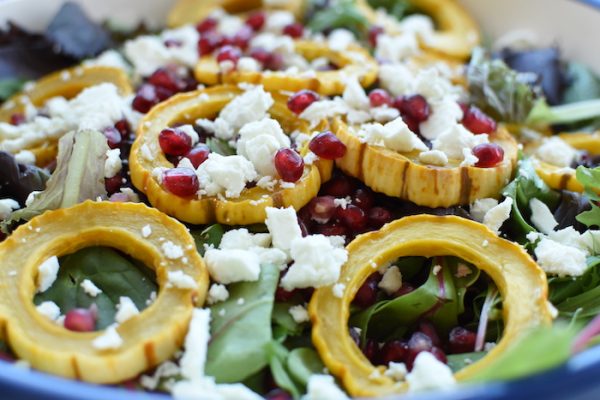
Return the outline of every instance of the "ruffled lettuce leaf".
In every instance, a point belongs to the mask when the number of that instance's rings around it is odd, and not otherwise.
[[[600,201],[600,195],[596,192],[600,190],[600,167],[594,168],[588,168],[584,166],[579,166],[576,171],[576,178],[584,187],[584,191],[586,195],[590,200],[591,209],[583,212],[576,217],[578,221],[589,227],[596,226],[600,226],[600,207],[597,206],[596,202]]]

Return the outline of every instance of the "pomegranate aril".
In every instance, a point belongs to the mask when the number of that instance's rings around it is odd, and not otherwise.
[[[304,26],[300,23],[293,23],[284,27],[283,32],[284,35],[287,35],[293,38],[300,38],[303,36],[304,32]]]
[[[314,228],[314,233],[321,234],[325,236],[347,236],[348,232],[346,227],[338,223],[333,222],[325,224],[317,224]]]
[[[380,359],[379,348],[378,343],[373,340],[369,339],[368,339],[363,349],[362,348],[363,353],[372,364],[376,365],[380,364]]]
[[[420,127],[419,122],[412,118],[406,115],[405,115],[403,116],[402,117],[403,121],[405,122],[411,132],[418,134],[420,133]]]
[[[208,31],[201,36],[198,42],[198,52],[200,56],[204,56],[212,53],[215,49],[221,45],[223,41],[223,37],[219,34],[213,31]]]
[[[156,87],[161,87],[169,90],[173,92],[180,91],[184,86],[174,70],[167,68],[159,68],[148,78],[148,82]]]
[[[324,224],[330,221],[331,218],[335,215],[337,206],[332,196],[320,196],[312,199],[307,206],[311,219],[321,224]]]
[[[491,133],[495,131],[497,126],[495,120],[490,117],[478,108],[474,106],[471,106],[465,111],[463,116],[462,123],[468,130],[475,134]]]
[[[10,124],[13,125],[17,126],[22,124],[26,122],[26,118],[24,114],[22,113],[12,113],[10,117]]]
[[[446,355],[442,349],[438,347],[434,346],[430,351],[431,354],[439,361],[445,364],[447,364],[447,359]]]
[[[96,321],[96,317],[94,314],[94,312],[88,309],[80,308],[76,308],[67,312],[65,316],[64,323],[64,327],[69,330],[73,331],[82,332],[90,332],[95,330]]]
[[[249,56],[253,58],[264,66],[268,64],[271,58],[272,54],[272,53],[262,48],[254,48],[249,51]]]
[[[333,196],[337,198],[344,198],[351,195],[354,191],[356,185],[351,179],[344,175],[342,175],[333,178],[327,182],[323,185],[322,190],[323,194]]]
[[[241,49],[246,49],[248,46],[250,41],[254,35],[254,31],[248,26],[244,25],[235,34],[231,39],[232,44],[237,47]]]
[[[289,109],[293,112],[297,114],[301,113],[314,102],[319,100],[319,96],[316,92],[309,90],[302,90],[297,92],[288,99],[287,105]]]
[[[210,17],[206,18],[196,25],[196,29],[200,34],[216,29],[218,22],[216,18],[215,18]]]
[[[391,106],[393,102],[392,98],[388,92],[383,89],[375,89],[369,93],[369,99],[371,107],[378,107],[386,105]]]
[[[421,332],[414,332],[408,342],[408,352],[406,358],[406,363],[408,368],[411,369],[413,364],[414,360],[419,353],[423,351],[429,351],[433,348],[433,344],[430,337],[425,334]]]
[[[146,113],[155,105],[160,102],[157,94],[156,89],[153,85],[149,84],[143,84],[138,90],[133,100],[132,105],[133,109],[141,113]]]
[[[170,192],[181,197],[186,197],[195,195],[199,188],[199,182],[194,170],[187,168],[172,168],[164,171],[162,179],[162,182],[165,188]]]
[[[396,298],[410,293],[414,291],[415,290],[414,287],[409,284],[403,283],[402,287],[395,292],[392,297]]]
[[[278,388],[277,388],[268,392],[265,396],[265,400],[293,400],[293,396],[287,392],[282,389]]]
[[[342,142],[330,131],[326,131],[320,133],[313,137],[309,143],[309,149],[318,156],[324,159],[333,160],[343,157],[346,153],[346,145]]]
[[[352,204],[353,204],[361,208],[365,212],[369,210],[373,207],[375,200],[374,194],[370,189],[364,188],[358,188],[354,193],[352,197]]]
[[[105,188],[108,194],[111,195],[119,191],[123,183],[121,174],[118,174],[110,178],[105,178]]]
[[[109,128],[104,129],[103,133],[107,140],[107,145],[108,143],[109,148],[114,149],[118,148],[120,145],[123,139],[121,134],[116,128],[112,127],[107,127]]]
[[[264,67],[265,69],[273,71],[278,71],[283,69],[285,65],[285,62],[282,54],[278,53],[273,53]]]
[[[351,204],[352,205],[347,205],[345,209],[341,208],[337,209],[336,215],[340,220],[347,228],[355,233],[362,232],[366,228],[368,221],[367,217],[364,211],[360,208],[356,206]]]
[[[297,292],[297,290],[288,291],[283,288],[279,285],[276,290],[275,296],[275,300],[279,302],[286,302],[292,299]]]
[[[368,307],[374,304],[377,300],[378,284],[381,279],[382,275],[377,272],[375,272],[368,277],[358,290],[352,302],[355,305],[359,307],[364,308]]]
[[[114,124],[115,129],[121,134],[122,138],[126,138],[131,132],[131,128],[129,122],[125,119],[121,119]]]
[[[494,167],[503,161],[504,155],[504,151],[502,147],[494,143],[485,143],[476,146],[472,149],[472,153],[478,158],[478,162],[474,165],[477,167],[484,168],[489,168]]]
[[[274,157],[274,165],[281,179],[287,182],[296,182],[301,178],[304,170],[304,162],[302,157],[295,150],[288,148],[281,148],[276,153]]]
[[[456,354],[472,352],[474,351],[476,339],[476,333],[459,326],[452,329],[449,334],[448,348],[452,354]]]
[[[367,215],[368,219],[369,226],[375,229],[378,229],[393,219],[392,213],[385,208],[381,207],[374,207],[369,210]]]
[[[430,109],[429,105],[427,101],[422,95],[416,94],[417,95],[405,96],[401,101],[399,110],[401,114],[409,117],[419,123],[427,120],[430,114]]]
[[[195,147],[191,149],[188,153],[183,156],[188,159],[189,159],[192,164],[194,168],[198,168],[208,157],[210,153],[210,150],[208,146],[204,144],[200,144]]]
[[[369,28],[368,33],[368,39],[369,43],[372,47],[376,47],[377,43],[378,36],[383,33],[384,33],[384,28],[380,26],[376,25],[374,25]]]
[[[421,321],[419,324],[419,331],[427,335],[431,340],[433,345],[436,346],[441,346],[441,342],[437,332],[435,328],[431,322],[427,321]]]
[[[216,60],[220,63],[226,61],[230,61],[235,65],[238,61],[242,54],[239,48],[234,46],[227,45],[222,47],[218,52],[216,56]]]
[[[381,348],[380,352],[380,356],[382,364],[387,366],[391,362],[397,362],[395,363],[403,362],[408,353],[408,346],[406,342],[401,341],[397,340],[394,340],[387,343]]]
[[[192,147],[192,140],[190,136],[183,131],[177,128],[166,128],[161,131],[158,138],[159,144],[162,150],[166,155],[177,156],[182,156],[188,153]]]
[[[251,14],[250,14],[246,20],[246,25],[247,25],[255,31],[259,30],[263,27],[266,20],[266,16],[264,12],[255,12]]]

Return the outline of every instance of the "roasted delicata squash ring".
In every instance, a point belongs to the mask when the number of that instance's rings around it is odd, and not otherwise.
[[[535,169],[537,173],[552,189],[559,190],[567,190],[577,192],[584,192],[583,186],[576,178],[575,169],[569,168],[564,168],[539,160],[535,155],[533,156],[536,160]],[[582,132],[580,133],[563,133],[558,135],[562,140],[577,150],[584,150],[593,155],[600,155],[600,132],[588,133]],[[527,152],[533,152],[538,144],[532,144],[525,147]]]
[[[20,227],[0,245],[0,272],[1,280],[0,309],[3,337],[18,357],[27,361],[36,369],[67,377],[95,383],[117,383],[133,377],[172,357],[183,342],[195,303],[200,304],[204,302],[208,281],[207,271],[185,226],[156,210],[139,203],[86,202],[69,208],[46,212]],[[39,265],[51,256],[62,256],[86,247],[99,245],[114,247],[141,261],[155,270],[160,290],[155,301],[144,311],[119,325],[116,329],[124,342],[119,348],[111,350],[98,350],[91,343],[104,332],[83,333],[70,331],[58,325],[39,313],[32,302],[36,289],[35,283]],[[197,289],[182,289],[169,285],[167,275],[173,271],[183,271],[197,283]],[[176,259],[167,257],[161,248],[166,238],[183,250],[183,256]],[[140,232],[145,225],[151,225],[152,234],[145,239]]]
[[[480,34],[477,24],[464,8],[456,0],[410,0],[411,5],[432,17],[438,29],[425,41],[420,44],[423,48],[453,57],[464,59],[468,59],[474,47],[478,45],[480,41]],[[357,0],[358,7],[371,23],[377,23],[377,16],[366,0]]]
[[[519,337],[535,326],[552,323],[547,303],[547,281],[544,273],[523,248],[496,235],[482,224],[453,216],[441,216],[420,215],[401,219],[384,226],[381,230],[358,236],[347,248],[349,256],[338,281],[346,285],[341,299],[334,295],[331,286],[320,288],[315,291],[309,306],[309,313],[313,324],[312,341],[329,371],[340,379],[346,389],[352,396],[361,397],[383,396],[405,391],[408,387],[403,383],[398,383],[383,374],[385,368],[372,366],[348,333],[348,321],[350,314],[350,304],[362,284],[373,271],[372,262],[382,265],[404,256],[422,256],[429,257],[449,255],[459,257],[476,266],[489,275],[497,285],[503,301],[504,335],[498,344],[483,358],[455,374],[458,381],[465,381],[484,368],[493,368],[495,359]]]
[[[238,83],[243,82],[263,85],[265,90],[272,91],[282,90],[295,92],[304,89],[309,89],[324,95],[334,95],[343,93],[347,77],[356,75],[363,87],[368,87],[377,80],[378,65],[366,50],[357,45],[352,45],[345,51],[332,50],[327,44],[308,40],[296,40],[295,45],[295,51],[309,60],[321,57],[327,58],[341,69],[333,71],[318,71],[310,76],[296,73],[292,74],[276,71],[244,72],[234,70],[223,74],[214,56],[210,55],[201,58],[195,68],[194,73],[197,80],[201,83],[209,85],[215,85],[221,83]]]
[[[285,10],[293,13],[297,18],[301,18],[304,8],[304,0],[288,0],[276,6],[269,6],[263,5],[263,1],[259,0],[179,0],[171,10],[167,19],[167,25],[172,28],[184,25],[197,23],[207,17],[216,9],[221,8],[231,14],[243,13],[263,7],[270,9],[274,9]]]
[[[347,147],[346,155],[335,162],[346,173],[359,179],[374,190],[390,196],[402,198],[423,206],[434,207],[446,207],[469,204],[478,198],[497,197],[500,191],[510,180],[517,162],[518,145],[514,138],[502,126],[490,135],[490,141],[500,145],[504,151],[504,159],[497,167],[487,168],[480,168],[469,166],[460,167],[458,161],[450,159],[447,166],[439,167],[423,164],[418,161],[419,152],[401,153],[379,146],[375,146],[360,142],[359,137],[351,133],[343,120],[337,117],[332,124],[334,133]]]
[[[266,207],[293,207],[297,210],[306,204],[317,194],[322,182],[330,179],[334,162],[326,160],[317,160],[311,165],[306,166],[302,177],[290,188],[277,187],[272,191],[258,187],[246,188],[238,198],[228,199],[218,196],[209,196],[197,198],[185,198],[177,196],[165,190],[151,174],[156,167],[173,167],[159,148],[158,137],[161,130],[176,123],[192,122],[199,118],[213,118],[228,103],[243,92],[235,86],[219,86],[208,89],[177,95],[153,108],[143,119],[138,129],[138,136],[132,147],[129,161],[132,181],[137,188],[146,194],[151,204],[160,210],[182,221],[195,224],[203,224],[217,222],[230,225],[263,223],[266,218]],[[269,111],[272,117],[280,123],[284,131],[290,133],[294,131],[309,133],[308,124],[295,116],[287,107],[287,97],[276,93],[271,93],[275,103]],[[155,156],[150,159],[144,155],[143,146],[148,147]]]
[[[48,75],[40,79],[29,89],[12,97],[0,107],[0,122],[10,122],[11,115],[24,113],[26,104],[30,103],[36,107],[41,107],[49,99],[60,96],[70,99],[74,97],[85,88],[104,83],[111,83],[115,85],[123,96],[130,95],[133,90],[125,72],[118,68],[103,66],[79,66],[59,71]],[[36,163],[43,166],[55,158],[57,151],[57,142],[48,142],[29,149],[36,157]]]

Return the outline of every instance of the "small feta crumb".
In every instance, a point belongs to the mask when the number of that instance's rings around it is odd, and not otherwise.
[[[83,288],[84,292],[92,297],[96,297],[98,294],[102,293],[102,290],[97,287],[92,281],[88,279],[84,279],[81,283],[80,286]]]
[[[207,303],[210,305],[227,300],[229,297],[229,293],[227,289],[223,284],[213,283],[210,288],[208,292]]]
[[[503,202],[494,207],[487,211],[483,219],[483,224],[485,225],[497,234],[499,234],[500,228],[505,221],[509,218],[512,208],[513,201],[511,197],[507,197]]]
[[[289,251],[294,240],[302,237],[301,229],[298,223],[297,216],[295,210],[291,207],[283,209],[268,207],[266,209],[267,216],[265,223],[271,235],[273,246],[284,251]]]
[[[122,162],[120,156],[120,149],[109,149],[106,153],[106,158],[105,162],[104,175],[105,178],[112,178],[118,174],[122,167]]]
[[[531,221],[536,228],[541,232],[545,234],[549,234],[555,229],[558,224],[552,213],[546,204],[536,198],[531,198],[529,205],[532,213],[531,216]]]
[[[428,147],[420,140],[416,134],[412,132],[401,118],[396,119],[383,125],[376,123],[362,125],[361,129],[358,133],[359,137],[363,138],[369,145],[383,146],[392,150],[400,152],[409,152],[414,150],[427,151]]]
[[[123,343],[123,341],[116,329],[116,325],[112,325],[107,327],[105,331],[99,336],[95,338],[92,342],[93,347],[99,350],[107,350],[120,348]]]
[[[139,310],[130,298],[125,296],[121,296],[119,300],[119,304],[117,306],[117,312],[115,316],[115,321],[120,324],[139,314]]]
[[[52,256],[39,265],[38,269],[37,284],[37,292],[40,293],[45,292],[49,288],[50,288],[56,279],[59,267],[58,259],[56,256]]]
[[[469,211],[471,215],[475,220],[479,222],[483,222],[484,217],[487,212],[494,207],[498,205],[498,201],[493,198],[485,198],[481,199],[477,199],[470,207]]]
[[[35,154],[30,151],[26,150],[20,150],[14,157],[16,162],[20,164],[34,165],[36,161],[36,158]]]
[[[344,291],[346,287],[346,285],[342,283],[338,283],[334,285],[333,284],[332,291],[334,296],[338,298],[342,298],[343,296]]]
[[[543,140],[545,141],[537,148],[535,155],[544,162],[560,167],[569,167],[573,162],[577,156],[577,152],[574,148],[558,137],[554,136]]]
[[[197,285],[196,281],[189,275],[185,274],[183,271],[180,270],[176,271],[168,271],[168,282],[167,287],[175,287],[179,289],[196,289]]]
[[[309,315],[307,310],[304,306],[300,305],[296,305],[289,308],[289,312],[296,323],[301,323],[306,322],[310,320]]]
[[[147,238],[152,234],[152,229],[150,225],[148,224],[144,226],[143,226],[141,230],[142,237]]]
[[[40,304],[36,306],[36,310],[42,315],[48,318],[53,321],[57,320],[61,313],[60,309],[57,304],[51,301],[45,301]]]
[[[6,219],[12,212],[14,210],[16,210],[20,208],[20,206],[18,202],[12,199],[0,199],[0,220]],[[34,192],[37,193],[39,192]]]
[[[377,286],[382,289],[389,295],[390,295],[398,291],[402,286],[402,275],[399,268],[396,266],[390,266],[385,272],[381,280]]]
[[[434,265],[432,271],[433,275],[438,275],[438,274],[441,270],[442,269],[441,265]]]
[[[481,242],[482,247],[483,246],[484,247],[488,247],[490,244],[490,242],[486,239],[485,238],[483,242]]]
[[[182,257],[184,253],[183,254],[183,249],[178,245],[177,245],[170,241],[165,241],[167,242],[162,243],[161,247],[162,251],[166,258],[171,259],[178,259]]]
[[[336,384],[333,377],[329,375],[314,374],[310,376],[307,387],[307,395],[302,399],[307,400],[349,400],[349,398]]]
[[[254,281],[258,280],[260,273],[260,260],[257,254],[251,251],[238,249],[228,249],[224,250],[214,249],[210,249],[205,252],[204,259],[211,277],[215,281],[219,283],[226,284],[242,281]]]
[[[561,276],[579,276],[583,274],[587,268],[586,260],[587,256],[586,252],[572,246],[566,245],[544,237],[540,241],[537,245],[534,251],[537,261],[540,266],[546,273]]]
[[[210,338],[210,309],[202,309],[194,308],[192,316],[189,326],[184,345],[185,350],[180,362],[181,375],[185,378],[193,380],[204,376],[204,371],[206,359],[208,342]]]
[[[476,165],[479,160],[479,158],[475,156],[470,148],[463,148],[462,153],[463,151],[463,160],[460,164],[461,167],[473,166]]]
[[[332,50],[337,51],[343,51],[347,49],[349,45],[353,43],[355,40],[354,34],[350,31],[342,28],[338,28],[333,30],[328,37],[328,45]]]
[[[410,392],[437,389],[447,389],[454,386],[456,382],[451,370],[447,365],[441,362],[433,355],[429,352],[421,352],[416,357],[412,371],[405,376],[408,383]]]
[[[407,367],[404,363],[400,363],[390,362],[388,365],[388,369],[384,372],[384,376],[388,377],[396,381],[403,381],[408,373]]]
[[[428,151],[424,151],[419,154],[419,161],[425,164],[440,166],[444,166],[448,163],[448,159],[447,155],[443,152],[439,150],[432,150]]]

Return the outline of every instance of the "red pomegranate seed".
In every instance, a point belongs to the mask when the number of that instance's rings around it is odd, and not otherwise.
[[[117,174],[113,177],[109,178],[105,178],[105,188],[108,194],[111,195],[119,191],[120,188],[123,183],[121,174]]]
[[[159,68],[148,78],[148,82],[156,87],[161,87],[169,90],[173,92],[177,92],[181,90],[184,85],[180,78],[179,78],[174,70],[167,68]]]
[[[437,332],[434,326],[431,322],[427,321],[421,321],[419,324],[419,331],[427,335],[431,340],[433,345],[436,346],[441,346],[441,342]]]
[[[374,25],[369,28],[368,34],[368,38],[369,42],[372,47],[376,47],[377,43],[378,36],[383,33],[384,33],[384,28],[380,26]]]
[[[311,139],[309,145],[309,149],[318,156],[324,159],[331,160],[343,157],[346,153],[346,147],[331,131],[326,131],[320,133]]]
[[[90,332],[95,330],[96,318],[92,310],[81,308],[76,308],[67,312],[65,316],[64,323],[64,327],[69,330],[73,331],[82,332]]]
[[[265,66],[265,69],[273,71],[278,71],[284,69],[285,63],[285,61],[282,54],[278,53],[273,53],[269,59]]]
[[[497,165],[503,161],[504,155],[504,151],[502,147],[494,143],[486,143],[475,146],[472,151],[479,161],[475,165],[476,167],[487,168],[493,167]]]
[[[446,355],[442,349],[438,347],[434,346],[431,350],[430,353],[441,362],[445,364],[447,364],[447,359]]]
[[[411,131],[414,133],[419,134],[420,132],[419,122],[412,118],[406,115],[402,116],[403,121],[405,122],[409,129]]]
[[[293,396],[284,390],[279,388],[277,388],[268,392],[265,396],[265,400],[293,400]]]
[[[235,65],[238,61],[242,54],[238,47],[232,46],[227,45],[222,47],[218,52],[216,58],[217,62],[231,61]]]
[[[22,113],[13,113],[10,117],[10,124],[17,126],[22,124],[26,122],[26,119],[24,114]]]
[[[408,342],[408,352],[406,358],[406,363],[408,368],[411,369],[414,361],[416,357],[420,352],[425,351],[430,351],[433,347],[432,341],[430,337],[425,334],[421,332],[414,332]]]
[[[210,150],[208,146],[204,144],[200,144],[190,150],[184,157],[189,159],[194,167],[194,168],[198,168],[208,157],[210,153]]]
[[[308,107],[313,103],[319,99],[319,95],[313,91],[307,90],[301,90],[296,93],[289,98],[287,105],[290,110],[296,114],[300,114]]]
[[[320,196],[312,199],[307,206],[310,214],[311,219],[317,222],[317,223],[324,224],[330,221],[331,218],[335,215],[337,207],[332,196]]]
[[[174,168],[164,171],[163,176],[163,184],[168,191],[180,197],[187,197],[196,194],[199,188],[199,182],[194,170],[187,168]]]
[[[160,102],[156,89],[153,85],[147,84],[143,84],[138,90],[133,100],[132,105],[133,109],[141,113],[146,113],[155,105]]]
[[[284,27],[283,32],[284,35],[287,35],[293,38],[300,38],[303,36],[304,32],[304,26],[300,23],[293,23]]]
[[[449,349],[451,353],[455,354],[473,352],[475,347],[476,337],[476,333],[459,326],[452,329],[449,334]]]
[[[373,207],[367,212],[368,222],[369,226],[375,229],[378,229],[393,219],[392,213],[385,208],[381,207]]]
[[[408,343],[398,340],[394,340],[389,342],[388,342],[381,348],[380,355],[381,360],[383,365],[387,365],[391,362],[403,362],[408,353]]]
[[[350,178],[345,175],[341,175],[336,177],[335,177],[323,185],[322,190],[323,194],[332,196],[338,198],[344,198],[351,195],[354,191],[356,185]]]
[[[218,22],[216,18],[215,18],[210,17],[206,18],[196,25],[196,29],[200,34],[216,29]]]
[[[323,224],[317,224],[314,228],[314,233],[321,234],[327,236],[347,236],[348,232],[346,227],[338,223],[334,222]]]
[[[361,232],[366,228],[368,221],[367,217],[364,211],[360,208],[354,205],[347,205],[345,209],[339,208],[337,210],[336,215],[345,226],[349,229],[354,232]]]
[[[126,138],[131,132],[131,128],[129,122],[125,119],[121,119],[114,124],[115,129],[121,134],[122,138]]]
[[[260,30],[263,26],[266,20],[266,16],[264,12],[255,12],[251,14],[250,14],[247,19],[245,23],[249,26],[255,31],[256,31]]]
[[[357,206],[361,208],[362,210],[366,212],[372,208],[374,204],[375,200],[374,194],[370,189],[366,188],[358,188],[354,193],[352,197],[352,203]]]
[[[378,284],[382,276],[379,272],[375,272],[368,277],[358,290],[353,300],[353,304],[362,308],[368,307],[375,303],[377,299]]]
[[[429,105],[426,99],[421,95],[417,94],[413,95],[404,97],[401,101],[399,110],[401,114],[409,117],[419,123],[427,120],[430,114],[430,109]]]
[[[192,139],[183,131],[177,128],[166,128],[161,131],[158,138],[160,147],[166,155],[177,156],[182,156],[188,153],[192,147]]]
[[[263,48],[254,48],[249,51],[249,56],[253,58],[259,62],[264,66],[268,64],[271,58],[272,54],[272,53],[268,51]]]
[[[212,53],[218,46],[222,44],[224,38],[219,34],[213,31],[208,31],[201,36],[198,43],[198,52],[200,56],[204,56]]]
[[[375,89],[369,93],[369,99],[371,107],[378,107],[386,105],[391,106],[393,102],[392,98],[386,90],[382,89]]]
[[[472,106],[463,114],[462,124],[470,131],[475,134],[491,133],[495,131],[497,126],[496,122],[477,107]]]
[[[254,34],[254,32],[249,26],[245,25],[240,28],[240,29],[231,39],[232,44],[237,47],[241,49],[247,49],[248,45]]]
[[[113,127],[109,127],[104,129],[103,133],[107,140],[107,141],[109,148],[114,149],[119,147],[122,141],[122,137],[121,133],[115,128]]]
[[[292,299],[297,292],[297,290],[288,291],[284,289],[280,286],[278,286],[276,291],[275,296],[276,301],[281,302],[286,302]]]
[[[380,353],[378,343],[371,339],[368,339],[363,349],[362,348],[363,353],[372,364],[376,365],[380,364]]]
[[[296,182],[301,178],[304,170],[304,163],[303,159],[295,150],[288,148],[282,148],[277,151],[274,157],[274,161],[275,167],[282,180],[289,182]]]
[[[415,289],[414,287],[409,284],[407,284],[403,283],[402,287],[396,292],[394,293],[392,297],[396,298],[410,293],[414,291]]]

